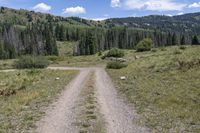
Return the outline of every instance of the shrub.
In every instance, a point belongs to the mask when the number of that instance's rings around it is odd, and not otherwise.
[[[184,50],[188,47],[185,46],[180,46],[179,49]]]
[[[15,63],[15,67],[19,69],[28,68],[28,69],[33,68],[44,68],[48,66],[49,64],[49,62],[45,57],[41,56],[23,56],[19,58]]]
[[[129,66],[126,64],[114,61],[110,62],[107,63],[107,68],[110,69],[119,69]]]
[[[139,52],[150,51],[152,47],[153,41],[151,39],[147,38],[145,39],[144,39],[137,44],[136,48],[137,52]]]
[[[168,50],[164,47],[161,47],[160,50],[162,51],[166,51]]]
[[[98,56],[101,56],[102,55],[102,51],[99,51],[98,54]]]
[[[179,54],[183,54],[182,53],[179,49],[175,49],[174,52],[175,55]]]
[[[105,56],[106,57],[122,57],[126,54],[123,53],[125,52],[117,48],[114,48],[110,50],[109,51]]]
[[[151,52],[155,52],[153,53],[157,52],[157,49],[152,49]]]

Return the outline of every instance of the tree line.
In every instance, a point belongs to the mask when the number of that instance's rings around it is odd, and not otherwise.
[[[34,55],[58,55],[58,52],[56,42],[56,37],[54,36],[54,32],[53,25],[50,23],[31,23],[26,26],[12,25],[13,24],[3,23],[0,26],[0,59],[5,59],[16,58],[17,56],[29,54]]]
[[[62,41],[77,41],[79,42],[76,46],[74,50],[74,54],[77,55],[89,55],[97,53],[97,52],[113,48],[114,47],[124,49],[135,49],[137,44],[142,40],[145,38],[151,38],[153,41],[154,47],[181,45],[188,45],[195,44],[193,45],[199,44],[198,36],[196,35],[192,35],[184,33],[170,32],[163,32],[159,30],[152,30],[136,29],[125,27],[102,28],[92,27],[73,27],[61,25],[56,24],[55,32],[57,40]]]
[[[34,55],[58,55],[58,51],[56,41],[77,41],[78,43],[74,48],[74,55],[91,55],[104,50],[110,49],[114,47],[122,49],[135,49],[138,43],[145,38],[151,38],[153,41],[154,47],[181,45],[199,44],[198,36],[194,36],[189,34],[182,33],[168,32],[163,32],[159,30],[148,30],[124,27],[103,28],[91,26],[76,26],[50,22],[38,22],[34,23],[29,23],[25,26],[19,25],[15,25],[7,23],[0,23],[0,59],[16,58],[17,56],[29,54]]]

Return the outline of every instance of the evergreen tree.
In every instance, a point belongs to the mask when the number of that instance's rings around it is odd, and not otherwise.
[[[192,40],[192,45],[199,45],[199,41],[197,36],[195,35]]]
[[[172,45],[177,45],[178,44],[177,39],[177,37],[175,33],[174,33],[172,37]]]
[[[185,45],[186,44],[185,37],[186,36],[182,35],[181,40],[181,45]]]

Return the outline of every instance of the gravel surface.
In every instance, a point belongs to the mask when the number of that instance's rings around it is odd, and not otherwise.
[[[80,131],[72,124],[75,122],[77,111],[78,106],[76,101],[80,100],[81,98],[80,92],[84,87],[91,72],[95,72],[95,77],[94,84],[97,90],[97,99],[100,106],[100,112],[103,116],[106,123],[106,129],[108,133],[147,133],[151,131],[147,128],[141,127],[133,123],[133,120],[138,116],[135,112],[133,107],[126,104],[120,96],[118,96],[117,92],[110,78],[106,72],[103,68],[80,68],[58,67],[50,67],[47,69],[60,70],[80,70],[80,74],[67,86],[65,90],[58,99],[55,103],[54,103],[47,109],[46,114],[37,124],[37,132],[40,133],[77,133]]]
[[[104,69],[99,69],[101,68],[97,69],[96,70],[96,86],[98,89],[99,97],[98,97],[100,102],[101,108],[101,113],[104,114],[105,117],[107,122],[107,132],[110,133],[146,133],[151,132],[146,128],[142,127],[133,124],[133,119],[137,117],[137,114],[135,113],[133,108],[128,106],[123,100],[120,96],[118,96],[117,92],[110,78],[107,74]]]
[[[37,127],[38,127],[36,131],[39,133],[77,133],[78,131],[74,125],[73,124],[75,121],[76,116],[75,115],[76,100],[77,100],[81,90],[83,87],[90,71],[84,70],[80,72],[80,73],[66,88],[57,101],[50,106],[46,113],[46,116],[39,121],[37,125]]]

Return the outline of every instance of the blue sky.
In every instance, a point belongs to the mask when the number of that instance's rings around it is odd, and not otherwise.
[[[90,19],[101,19],[117,17],[125,17],[140,16],[144,16],[153,14],[168,15],[176,15],[193,12],[200,12],[200,0],[0,0],[0,6],[4,6],[17,9],[24,8],[22,9],[34,10],[36,11],[50,13],[55,15],[64,16],[77,16]]]

